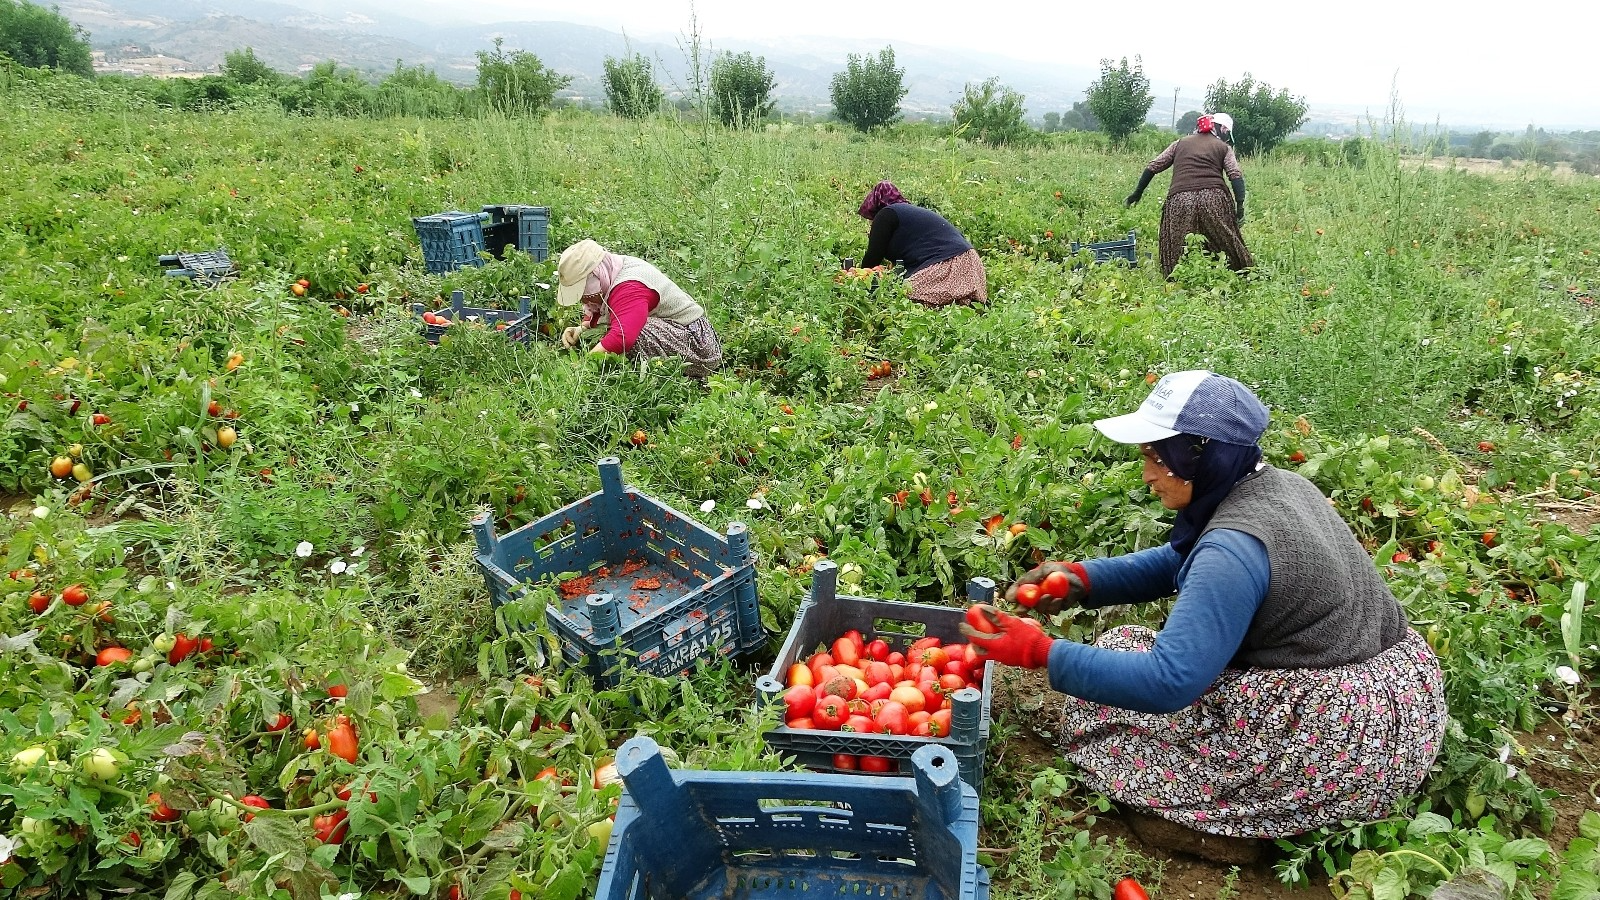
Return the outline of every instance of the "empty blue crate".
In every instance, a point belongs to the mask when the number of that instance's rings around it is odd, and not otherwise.
[[[533,256],[536,261],[545,261],[549,254],[549,207],[518,205],[488,205],[482,210],[490,215],[493,228],[497,229],[497,243],[501,246],[514,243],[517,249]]]
[[[813,566],[810,598],[799,608],[788,636],[769,674],[758,681],[757,688],[764,702],[779,703],[786,689],[785,678],[791,664],[804,661],[812,651],[831,643],[852,628],[861,631],[865,640],[883,639],[894,651],[903,652],[919,637],[938,637],[944,644],[967,643],[960,631],[966,609],[837,595],[837,564],[826,559]],[[985,662],[980,681],[983,689],[966,688],[952,694],[951,734],[938,738],[793,728],[783,723],[763,735],[768,747],[810,768],[833,772],[836,754],[880,756],[892,760],[899,771],[906,771],[918,749],[934,744],[946,746],[955,756],[963,781],[980,791],[991,720],[993,662]],[[967,584],[967,598],[970,603],[992,602],[996,590],[993,580],[978,577]]]
[[[158,263],[163,266],[171,266],[163,273],[168,277],[187,277],[199,282],[215,285],[238,275],[238,268],[228,255],[225,247],[212,251],[193,253],[182,252],[158,256]]]
[[[911,758],[911,778],[800,773],[670,770],[652,739],[637,736],[620,747],[616,762],[624,787],[595,896],[597,900],[770,900],[845,898],[914,898],[930,900],[987,900],[990,875],[977,861],[978,794],[958,777],[954,758],[946,747],[926,744]]]
[[[437,315],[449,320],[451,324],[445,325],[422,322],[423,335],[430,344],[438,344],[443,335],[451,329],[464,325],[468,327],[479,326],[494,329],[503,333],[511,341],[528,342],[532,328],[531,298],[524,296],[520,298],[518,311],[466,306],[464,291],[458,290],[452,292],[450,306],[432,311]],[[413,303],[411,309],[413,315],[420,316],[429,310],[425,304]]]
[[[1069,253],[1074,256],[1084,249],[1093,253],[1095,263],[1119,260],[1137,265],[1137,243],[1135,230],[1130,230],[1126,239],[1085,245],[1074,241],[1070,243]]]
[[[447,211],[433,215],[413,218],[415,229],[422,247],[425,265],[428,271],[434,273],[447,273],[466,265],[481,266],[485,262],[478,255],[486,249],[484,226],[488,216],[483,213],[471,213],[456,211]]]
[[[602,490],[499,537],[488,512],[472,519],[478,561],[496,607],[520,595],[531,585],[557,578],[558,601],[547,608],[545,621],[559,642],[564,665],[586,669],[601,685],[616,684],[622,666],[662,676],[680,675],[702,659],[743,654],[766,645],[755,589],[753,557],[745,524],[732,522],[723,536],[624,483],[619,460],[610,456],[598,462]]]

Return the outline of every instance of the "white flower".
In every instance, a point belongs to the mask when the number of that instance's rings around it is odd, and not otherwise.
[[[347,569],[347,565],[343,559],[335,559],[329,566],[331,573],[336,575],[344,573]]]
[[[1576,685],[1580,682],[1580,676],[1573,668],[1563,665],[1556,668],[1554,673],[1557,678],[1569,686]]]
[[[306,558],[310,556],[314,548],[311,542],[307,541],[302,541],[295,547],[295,556],[302,558]]]
[[[358,546],[352,550],[350,555],[353,557],[359,557],[363,555],[365,551],[365,546]]]
[[[1519,770],[1514,766],[1506,765],[1506,777],[1508,780],[1516,778],[1519,772]]]
[[[172,581],[167,581],[167,588],[170,590],[176,590],[176,584]]]
[[[360,404],[357,402],[350,402],[350,408],[351,412],[360,412]]]
[[[1509,744],[1503,746],[1500,749],[1498,756],[1499,761],[1503,764],[1507,762],[1510,756],[1512,748]]]
[[[544,290],[550,290],[550,285],[546,283],[540,282],[536,282],[536,286]]]
[[[765,506],[764,500],[753,498],[746,501],[746,507],[752,510],[759,510]]]
[[[46,519],[50,514],[49,508],[42,506],[36,506],[32,512],[33,516],[38,519]]]
[[[410,395],[415,399],[421,399],[423,396],[419,389],[413,388],[410,391]]]
[[[5,865],[10,861],[15,850],[21,843],[13,838],[5,835],[0,835],[0,865]]]
[[[709,513],[713,511],[716,505],[715,499],[709,499],[700,504],[699,508],[702,513]]]
[[[361,900],[361,895],[357,892],[347,892],[339,894],[336,900]]]

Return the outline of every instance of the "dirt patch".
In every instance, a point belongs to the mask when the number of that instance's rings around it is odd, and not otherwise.
[[[1282,883],[1272,868],[1278,857],[1277,848],[1268,846],[1259,863],[1236,867],[1204,860],[1145,843],[1116,815],[1100,816],[1089,829],[1092,835],[1123,840],[1129,848],[1164,864],[1160,895],[1178,900],[1331,900],[1326,879],[1314,872],[1309,886],[1297,890]],[[1027,769],[1061,764],[1055,733],[1062,696],[1050,689],[1045,671],[1003,668],[995,681],[993,715],[1021,729],[1001,747],[990,765]]]
[[[1438,170],[1455,170],[1475,174],[1491,176],[1512,177],[1538,172],[1548,173],[1565,180],[1587,179],[1595,177],[1576,172],[1569,163],[1561,162],[1548,166],[1524,160],[1502,160],[1462,157],[1402,157],[1401,166],[1413,169],[1425,167]]]
[[[1578,821],[1586,810],[1600,810],[1600,737],[1592,722],[1568,723],[1558,718],[1530,734],[1519,736],[1518,743],[1527,753],[1527,772],[1537,785],[1556,792],[1558,796],[1551,802],[1557,816],[1551,832],[1544,836],[1559,854],[1577,834]]]
[[[419,716],[425,724],[435,727],[446,727],[453,722],[459,710],[460,698],[463,693],[471,688],[475,679],[452,680],[429,680],[424,682],[428,687],[428,691],[415,697]]]

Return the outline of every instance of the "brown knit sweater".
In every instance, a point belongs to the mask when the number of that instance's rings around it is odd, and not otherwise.
[[[1232,146],[1212,134],[1196,133],[1177,140],[1147,165],[1146,170],[1155,175],[1170,167],[1173,171],[1169,195],[1185,192],[1212,188],[1226,190],[1229,184],[1224,179],[1224,172],[1229,179],[1244,177]]]

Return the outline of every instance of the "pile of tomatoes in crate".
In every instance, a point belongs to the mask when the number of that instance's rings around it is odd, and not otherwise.
[[[967,687],[981,688],[983,661],[969,644],[944,644],[937,636],[917,639],[904,652],[894,651],[884,639],[867,640],[859,630],[851,629],[835,640],[831,645],[788,667],[784,699],[786,724],[788,728],[936,738],[950,735],[951,695]],[[886,772],[893,762],[879,757],[860,757],[860,769]],[[835,760],[835,768],[856,768],[853,757]]]

